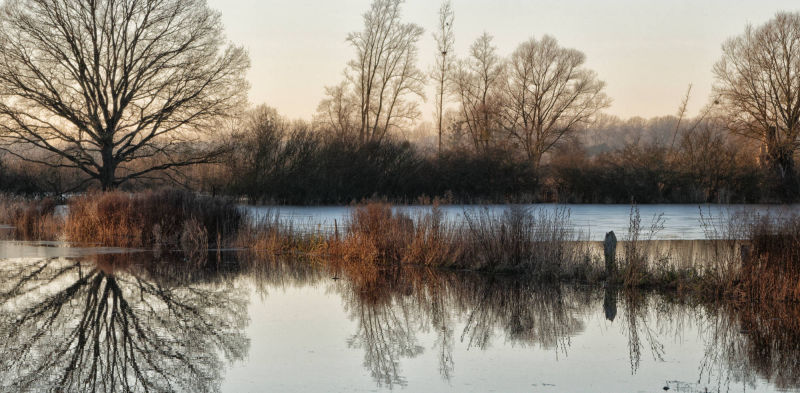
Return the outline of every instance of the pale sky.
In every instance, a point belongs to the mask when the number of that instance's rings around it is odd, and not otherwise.
[[[712,66],[720,56],[720,46],[726,38],[741,34],[748,23],[758,25],[768,21],[778,10],[800,11],[800,2],[793,0],[734,1],[728,0],[452,0],[455,16],[456,48],[459,56],[464,56],[470,44],[484,31],[493,35],[500,54],[508,55],[524,40],[546,34],[554,36],[562,46],[578,49],[587,54],[587,64],[607,85],[606,92],[614,101],[606,112],[623,118],[635,116],[649,117],[675,114],[689,83],[694,87],[689,107],[690,115],[694,115],[708,99],[713,81]],[[208,0],[210,7],[221,11],[229,40],[248,49],[252,62],[249,98],[253,104],[269,104],[290,118],[310,119],[323,96],[325,86],[337,84],[343,79],[343,71],[354,53],[345,40],[348,33],[362,29],[361,16],[372,0]],[[407,0],[403,7],[403,20],[421,25],[426,31],[420,43],[420,67],[427,71],[434,62],[435,46],[432,34],[436,27],[440,2],[436,0]],[[427,103],[422,106],[423,120],[432,119],[434,92],[430,89]]]

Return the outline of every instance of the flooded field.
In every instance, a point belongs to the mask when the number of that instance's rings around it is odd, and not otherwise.
[[[188,269],[180,254],[68,248],[63,245],[1,242],[0,253],[0,331],[5,339],[0,345],[0,376],[2,391],[44,391],[60,385],[59,391],[220,391],[224,392],[295,391],[428,391],[568,392],[607,391],[754,392],[799,391],[800,377],[800,307],[794,304],[771,307],[698,301],[650,292],[615,290],[594,286],[537,284],[517,277],[405,267],[355,270],[306,261],[256,257],[233,253],[212,253],[210,268]]]

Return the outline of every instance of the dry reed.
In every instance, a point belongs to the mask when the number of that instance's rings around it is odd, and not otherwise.
[[[148,248],[166,246],[181,246],[183,237],[196,237],[205,232],[205,240],[195,239],[198,246],[211,245],[222,247],[235,236],[243,220],[243,215],[231,200],[201,196],[189,192],[174,190],[160,190],[133,194],[118,192],[96,193],[74,198],[69,201],[69,213],[65,228],[67,239],[77,243],[124,247]]]
[[[53,199],[49,198],[34,200],[13,197],[4,195],[0,197],[0,224],[6,224],[14,227],[13,234],[14,237],[22,240],[53,240],[57,239],[63,228],[63,220],[55,214],[57,205]]]

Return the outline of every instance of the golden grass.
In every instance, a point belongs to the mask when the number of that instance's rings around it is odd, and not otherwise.
[[[63,220],[55,215],[55,211],[57,205],[53,199],[47,198],[35,200],[30,200],[5,196],[0,196],[0,224],[6,224],[14,227],[13,237],[23,240],[56,240],[63,229]]]
[[[233,202],[223,199],[200,196],[189,192],[174,190],[161,190],[132,194],[118,192],[94,193],[74,198],[69,201],[69,213],[65,228],[66,237],[70,241],[83,244],[96,244],[107,246],[142,248],[171,247],[193,244],[206,248],[210,245],[222,247],[235,236],[243,220],[243,215]]]

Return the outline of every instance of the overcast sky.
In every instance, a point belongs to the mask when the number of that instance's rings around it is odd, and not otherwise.
[[[521,41],[546,34],[554,36],[562,46],[578,49],[587,54],[587,66],[596,71],[607,84],[607,94],[614,100],[607,113],[625,117],[640,116],[647,117],[675,114],[689,83],[694,86],[689,108],[692,115],[707,101],[713,81],[711,70],[720,55],[720,46],[726,38],[740,34],[748,23],[756,25],[766,22],[778,11],[799,11],[800,4],[797,0],[753,1],[717,0],[552,0],[452,0],[455,16],[456,47],[459,56],[464,56],[473,40],[484,31],[494,36],[499,52],[507,56]],[[333,85],[342,80],[344,67],[354,53],[344,39],[349,32],[361,30],[363,13],[369,6],[371,0],[209,0],[210,7],[221,11],[229,40],[248,48],[252,62],[249,78],[251,86],[249,97],[253,104],[266,103],[290,118],[310,119],[323,95],[324,86]],[[421,26],[427,30],[420,43],[420,66],[427,70],[434,62],[435,47],[432,32],[436,27],[439,2],[435,0],[407,0],[403,7],[404,20]],[[431,118],[433,93],[432,89],[423,110],[424,121]]]

